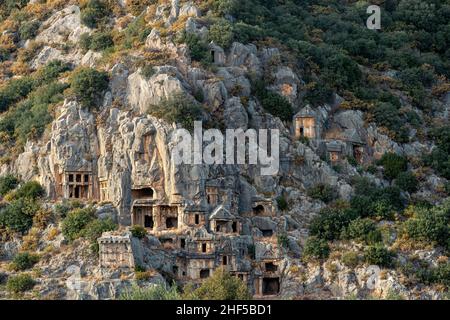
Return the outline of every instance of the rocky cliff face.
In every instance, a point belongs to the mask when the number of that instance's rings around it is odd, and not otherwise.
[[[373,123],[365,121],[364,112],[342,108],[345,99],[335,93],[329,103],[308,108],[303,98],[306,84],[302,75],[282,61],[280,48],[235,42],[227,49],[210,42],[206,53],[212,59],[208,67],[192,60],[192,48],[177,41],[177,35],[183,31],[205,40],[209,31],[202,18],[207,13],[191,3],[165,2],[146,8],[146,26],[153,26],[142,44],[114,56],[79,48],[80,35],[97,32],[81,22],[79,6],[72,0],[68,6],[55,9],[40,26],[34,39],[23,43],[23,48],[39,42],[39,48],[30,60],[30,68],[36,69],[55,59],[70,63],[73,67],[82,66],[104,70],[109,73],[109,84],[97,109],[85,107],[70,94],[55,108],[55,115],[42,138],[28,141],[21,153],[9,163],[2,164],[0,173],[16,173],[23,181],[36,180],[47,190],[46,206],[50,207],[65,198],[75,198],[94,205],[99,217],[113,217],[121,227],[117,237],[130,237],[126,230],[131,224],[142,224],[152,231],[142,240],[134,240],[132,252],[136,263],[156,272],[146,284],[162,282],[167,273],[181,281],[201,281],[203,270],[211,270],[224,263],[224,255],[232,261],[230,271],[243,275],[255,296],[270,295],[286,298],[333,298],[378,296],[386,297],[394,291],[405,298],[442,298],[441,293],[431,287],[406,284],[397,270],[385,270],[372,288],[368,283],[371,272],[366,262],[350,268],[340,260],[344,250],[362,250],[357,244],[337,243],[333,249],[336,255],[323,262],[305,262],[303,253],[310,221],[327,205],[307,191],[319,185],[330,186],[341,200],[350,200],[354,193],[352,178],[365,177],[382,187],[390,183],[382,176],[359,169],[380,159],[384,153],[392,152],[413,159],[431,151],[434,146],[429,140],[398,144]],[[279,129],[280,171],[270,176],[261,175],[261,165],[176,165],[171,153],[177,141],[175,133],[179,125],[150,115],[148,109],[180,94],[189,99],[197,99],[202,106],[202,118],[217,129]],[[62,235],[56,240],[45,237],[51,228],[59,228],[57,224],[37,232],[41,238],[37,251],[42,252],[52,244],[56,249],[44,255],[37,266],[42,270],[36,289],[42,297],[103,299],[116,297],[133,282],[133,269],[119,272],[112,267],[101,267],[98,256],[91,254],[84,239],[69,245]],[[266,111],[252,87],[255,80],[264,76],[273,80],[266,89],[285,98],[296,113],[311,108],[316,136],[296,138],[297,120],[285,121]],[[139,192],[151,188],[152,227],[139,217],[141,208]],[[69,187],[71,174],[89,174],[89,196],[82,196]],[[167,219],[172,216],[159,213],[163,206],[175,206],[176,227],[170,229],[168,219],[164,230],[151,230],[157,219]],[[2,256],[7,261],[24,245],[21,237],[2,242]],[[428,182],[419,186],[418,194],[433,194],[446,180],[431,175]],[[139,18],[129,13],[109,18],[108,24],[112,29],[123,30],[122,20],[132,21]],[[198,249],[185,249],[210,240],[216,247],[207,258],[195,255]],[[69,266],[82,268],[76,286],[71,283]],[[329,141],[337,144],[338,162],[330,161]],[[190,222],[190,212],[204,217],[204,230],[197,234],[202,222]],[[230,222],[230,233],[219,231],[216,220]],[[356,165],[350,162],[356,147],[360,147],[362,153]],[[220,204],[227,213],[215,220],[212,215]],[[448,119],[448,102],[442,102],[443,119]],[[145,74],[145,61],[152,61],[151,74]],[[159,26],[179,32],[163,34]],[[125,11],[124,3],[116,2],[117,11]],[[276,284],[265,283],[269,277],[277,280]],[[109,250],[106,240],[99,250]],[[162,57],[159,61],[152,58],[156,53]],[[119,248],[110,254],[122,254]],[[272,271],[267,263],[277,266]],[[68,48],[60,49],[69,42]]]

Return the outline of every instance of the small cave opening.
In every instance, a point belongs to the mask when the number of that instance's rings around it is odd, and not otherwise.
[[[154,192],[152,188],[148,187],[145,188],[135,189],[132,190],[132,195],[133,199],[152,199],[154,196]]]
[[[166,218],[166,228],[169,229],[177,228],[178,224],[178,219],[173,217],[170,217]]]
[[[154,224],[153,217],[148,215],[145,215],[144,220],[144,227],[147,228],[153,228],[154,226]]]
[[[263,286],[262,291],[263,295],[274,295],[278,294],[280,289],[280,284],[278,276],[277,278],[263,278]]]
[[[256,216],[260,216],[264,215],[265,210],[263,205],[259,205],[254,208],[253,209],[253,214]]]
[[[200,278],[203,279],[208,278],[210,275],[210,270],[208,269],[201,269],[200,272]]]
[[[260,230],[262,233],[263,237],[271,237],[273,234],[273,230],[271,229],[260,229]]]
[[[266,263],[265,264],[265,270],[268,272],[276,272],[278,268],[273,262],[268,262]]]

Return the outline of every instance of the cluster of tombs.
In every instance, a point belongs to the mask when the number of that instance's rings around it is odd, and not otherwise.
[[[311,145],[316,149],[317,153],[322,155],[333,164],[339,164],[344,158],[353,157],[359,163],[363,163],[367,152],[366,145],[356,130],[329,130],[325,133],[314,109],[307,105],[294,116],[293,127],[293,134],[296,139],[306,138],[312,141]],[[89,166],[61,168],[55,165],[54,171],[55,175],[55,189],[53,193],[55,198],[109,201],[108,196],[108,179],[104,177],[98,177],[96,172]],[[132,222],[148,226],[153,225],[156,230],[170,228],[179,222],[175,219],[177,208],[162,203],[158,204],[154,199],[154,191],[151,186],[137,186],[132,191],[132,199],[139,199],[143,201],[133,203]],[[207,196],[211,198],[211,202],[215,202],[214,188],[211,186]],[[160,220],[158,210],[165,216],[170,216],[164,221]],[[202,211],[192,214],[199,219],[202,215]],[[153,214],[148,214],[150,209]]]
[[[221,200],[219,186],[206,186],[205,198],[206,205],[162,204],[150,190],[133,191],[132,224],[143,226],[151,236],[158,237],[159,243],[154,250],[161,250],[170,255],[165,262],[164,274],[182,283],[199,283],[211,276],[214,270],[219,267],[223,268],[246,283],[255,296],[276,295],[280,293],[282,250],[278,244],[275,227],[257,228],[251,223],[252,218],[271,219],[276,215],[271,199],[253,198],[253,211],[245,215],[235,215],[230,212],[230,207]],[[129,234],[123,233],[119,235],[105,234],[99,239],[101,266],[105,268],[133,268],[138,260],[132,246],[133,239]],[[248,228],[255,229],[249,233]],[[248,232],[243,232],[244,227]]]
[[[145,228],[149,234],[159,239],[159,246],[169,257],[165,265],[165,273],[179,281],[199,283],[210,276],[216,268],[223,267],[232,274],[246,282],[255,296],[275,295],[279,293],[282,280],[282,250],[277,241],[276,211],[271,200],[257,197],[252,199],[251,212],[237,214],[237,210],[224,193],[224,189],[216,181],[203,185],[202,200],[195,204],[181,200],[177,202],[167,201],[166,197],[159,197],[151,185],[130,185],[131,205],[128,211],[131,218],[131,225],[139,225]],[[360,164],[363,160],[365,146],[356,133],[347,134],[344,139],[322,139],[322,129],[313,109],[307,106],[294,116],[294,138],[309,138],[318,151],[326,154],[328,159],[334,164],[349,156],[353,156]],[[55,198],[109,201],[108,180],[97,176],[96,171],[89,167],[77,168],[55,168]],[[134,268],[136,263],[136,253],[133,249],[133,239],[128,233],[122,234],[104,234],[99,240],[101,266],[107,268]]]
[[[322,134],[322,129],[318,122],[318,118],[316,113],[308,104],[298,112],[294,117],[294,137],[297,139],[306,138],[312,140],[317,147],[317,151],[333,164],[338,164],[346,157],[353,157],[357,163],[363,163],[366,147],[365,149],[365,144],[360,137],[356,130],[351,130],[343,133],[342,130],[329,130],[326,134]],[[325,139],[321,138],[325,135]]]

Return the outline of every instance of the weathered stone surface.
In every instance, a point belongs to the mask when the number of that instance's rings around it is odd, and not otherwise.
[[[168,99],[176,93],[180,93],[185,91],[183,84],[177,76],[178,74],[176,68],[167,66],[163,67],[159,67],[151,78],[147,80],[141,75],[139,70],[132,74],[128,78],[128,83],[127,92],[128,102],[141,113],[145,113],[151,104],[157,104],[164,99]]]
[[[78,6],[72,5],[56,13],[43,23],[42,26],[43,31],[37,35],[36,40],[37,42],[41,42],[49,44],[54,43],[64,43],[68,40],[74,43],[77,43],[81,34],[91,31],[90,29],[81,24],[80,15],[80,9]]]

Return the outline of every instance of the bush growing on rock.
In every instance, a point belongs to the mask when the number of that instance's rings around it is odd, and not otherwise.
[[[0,209],[0,227],[8,229],[17,232],[25,233],[27,231],[31,228],[33,221],[33,217],[39,209],[40,207],[36,202],[30,199],[26,198],[20,198],[13,201],[5,207]]]
[[[319,214],[312,219],[310,226],[310,234],[319,238],[326,240],[332,240],[339,239],[343,231],[351,221],[355,218],[354,214],[351,210],[345,209],[326,208],[321,210]]]
[[[90,28],[96,28],[110,13],[108,8],[104,1],[98,0],[89,0],[85,6],[81,10],[81,22],[85,25]]]
[[[35,254],[32,254],[28,252],[23,252],[15,255],[12,262],[11,266],[13,270],[17,271],[21,271],[32,268],[39,260],[39,256]]]
[[[407,169],[407,161],[405,157],[398,155],[397,154],[388,152],[388,153],[383,154],[383,155],[379,161],[379,165],[380,164],[383,166],[384,170],[384,174],[388,179],[392,180],[396,178],[399,174],[406,171]]]
[[[4,196],[5,195],[10,191],[15,189],[19,183],[20,181],[18,178],[13,175],[9,174],[5,175],[0,177],[0,196]]]
[[[342,256],[342,263],[346,266],[353,269],[357,267],[360,261],[359,255],[355,252],[351,251],[349,252],[345,252]]]
[[[19,28],[19,35],[22,40],[26,40],[35,37],[40,26],[40,22],[38,21],[26,21],[21,24]]]
[[[126,7],[127,9],[132,15],[137,16],[141,14],[142,12],[146,7],[146,6],[157,3],[157,1],[155,0],[126,0]]]
[[[362,242],[369,244],[373,244],[381,241],[382,237],[381,238],[381,233],[378,229],[375,223],[371,220],[367,218],[362,219],[358,218],[350,222],[350,223],[344,232],[344,237]]]
[[[148,64],[144,66],[143,66],[140,72],[140,73],[144,78],[148,80],[149,79],[155,74],[155,70],[154,66]]]
[[[34,86],[34,81],[31,77],[28,76],[16,79],[12,79],[9,83],[0,90],[0,112],[6,111],[12,104],[23,98],[27,95],[33,90]]]
[[[208,35],[209,35],[210,40],[225,49],[229,47],[231,44],[233,40],[233,28],[231,24],[226,20],[221,20],[217,22],[210,26]]]
[[[319,184],[309,189],[307,193],[310,197],[314,199],[318,199],[326,203],[328,203],[332,201],[337,198],[336,190],[332,187],[328,185],[324,184]]]
[[[36,181],[28,181],[17,189],[15,193],[15,198],[23,198],[36,199],[45,196],[45,191],[43,187]]]
[[[86,51],[90,50],[97,51],[101,51],[113,46],[114,44],[111,34],[108,32],[96,32],[92,34],[91,35],[87,33],[82,34],[80,37],[79,43],[81,48]]]
[[[94,69],[90,68],[80,68],[73,73],[70,80],[70,85],[73,92],[77,99],[83,107],[87,108],[92,109],[99,105],[103,96],[104,91],[107,89],[109,82],[108,74],[106,72],[98,71]]]
[[[366,248],[364,255],[365,261],[370,264],[378,265],[384,267],[392,267],[393,263],[393,258],[394,254],[382,245],[373,245],[375,246],[370,246]]]
[[[75,200],[69,201],[65,200],[61,203],[59,203],[54,206],[54,213],[58,216],[62,218],[65,218],[68,213],[72,210],[74,209],[78,209],[83,207],[83,204],[77,200]]]
[[[237,277],[233,276],[228,272],[222,268],[217,268],[210,277],[203,282],[198,288],[192,291],[185,288],[185,292],[183,296],[184,299],[207,300],[247,300],[251,299],[251,294],[249,293],[247,285]]]
[[[8,279],[6,286],[7,291],[11,293],[15,293],[15,294],[24,292],[30,290],[34,287],[35,283],[34,279],[28,274],[20,274],[16,276],[10,276]]]
[[[137,238],[140,239],[144,238],[146,236],[147,232],[145,228],[139,225],[133,225],[130,229],[132,236]]]
[[[178,300],[183,299],[179,293],[175,284],[169,287],[163,284],[155,284],[149,287],[144,288],[134,285],[131,289],[124,292],[119,298],[121,300]]]
[[[68,87],[63,83],[53,82],[48,85],[40,87],[31,93],[28,99],[19,103],[15,108],[11,108],[7,114],[0,121],[0,132],[3,132],[19,145],[24,145],[28,139],[35,139],[40,137],[53,118],[49,110],[52,106],[63,99],[62,91]]]
[[[277,197],[276,201],[277,203],[278,209],[282,211],[285,211],[289,209],[289,207],[288,203],[286,199],[282,194],[281,196]]]
[[[367,179],[363,178],[364,179],[356,179],[354,184],[355,190],[355,194],[350,200],[351,208],[357,216],[364,217],[377,217],[381,218],[392,219],[394,213],[404,209],[404,200],[398,187],[385,187],[387,188],[378,187]]]
[[[91,208],[84,209],[76,209],[68,213],[66,217],[62,223],[62,232],[65,238],[67,238],[70,242],[78,238],[83,235],[84,228],[94,219],[94,210]]]
[[[254,94],[258,99],[261,103],[264,109],[268,112],[274,116],[279,117],[283,121],[292,121],[293,111],[291,103],[283,96],[275,92],[266,89],[266,83],[261,80],[255,80],[252,84],[252,90]]]
[[[432,130],[431,135],[437,146],[429,155],[425,155],[423,158],[425,165],[431,166],[435,170],[441,175],[447,179],[450,179],[450,126],[444,126]]]
[[[97,240],[102,234],[104,232],[116,230],[118,226],[111,218],[101,220],[103,219],[97,219],[92,221],[87,225],[83,231],[83,236],[88,239],[91,243],[91,247],[94,252],[98,252],[99,247],[97,241]]]
[[[70,70],[70,65],[67,63],[63,62],[60,60],[52,60],[47,64],[43,67],[38,70],[36,74],[36,82],[37,82],[39,86],[45,85],[51,82],[52,81],[57,79],[60,74],[69,70]]]
[[[415,175],[410,172],[403,172],[399,173],[394,182],[399,188],[405,191],[412,193],[416,192],[418,188],[418,183],[419,183]]]
[[[199,62],[205,65],[209,65],[212,61],[212,57],[211,57],[207,43],[194,33],[185,32],[179,37],[178,41],[186,44],[189,49],[190,55],[192,60]]]
[[[313,236],[308,238],[305,244],[303,253],[306,258],[319,259],[325,259],[329,256],[330,250],[328,243],[326,240]]]
[[[445,246],[450,247],[449,237],[450,237],[449,225],[450,221],[450,200],[440,206],[431,208],[415,208],[413,217],[407,220],[404,224],[406,234],[411,238],[422,241],[430,241]]]
[[[183,94],[178,93],[171,97],[162,101],[156,105],[151,105],[148,109],[148,113],[151,115],[164,120],[171,124],[174,123],[180,124],[182,127],[188,130],[193,130],[194,126],[194,121],[198,121],[202,119],[202,111],[199,105],[193,100]]]

